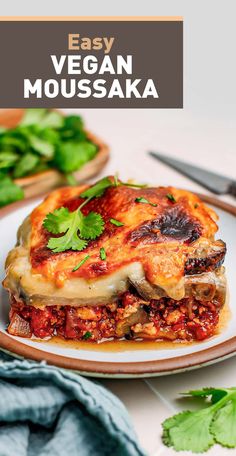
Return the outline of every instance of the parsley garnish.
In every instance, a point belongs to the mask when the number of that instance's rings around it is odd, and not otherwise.
[[[118,227],[120,227],[124,225],[123,223],[115,219],[111,218],[110,221],[112,224]]]
[[[163,425],[163,441],[167,446],[171,446],[178,451],[191,451],[197,453],[207,451],[215,442],[225,447],[236,448],[236,422],[235,418],[236,408],[236,387],[233,388],[205,388],[201,390],[196,390],[185,393],[189,396],[200,397],[204,399],[210,399],[211,405],[200,410],[196,411],[184,411],[164,421]]]
[[[150,204],[150,205],[155,207],[158,205],[155,203],[153,203],[146,199],[147,198],[141,197],[139,197],[135,199],[135,202],[142,203]]]
[[[101,260],[106,260],[106,252],[104,248],[102,248],[104,247],[100,248],[100,256]]]
[[[173,194],[169,193],[167,195],[166,193],[166,197],[168,198],[168,200],[174,203],[176,203],[176,200]]]
[[[195,209],[198,208],[199,204],[197,203],[195,203],[194,206]]]
[[[86,340],[92,337],[92,333],[90,331],[86,331],[84,335],[83,334],[82,339]]]
[[[84,257],[72,270],[72,272],[74,272],[78,270],[89,258],[90,256],[88,255]]]

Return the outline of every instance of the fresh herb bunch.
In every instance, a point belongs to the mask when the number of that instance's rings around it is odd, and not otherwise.
[[[236,387],[230,388],[205,388],[201,390],[193,390],[184,394],[191,397],[200,397],[206,400],[210,401],[210,405],[200,410],[194,411],[184,411],[164,421],[163,425],[163,442],[168,446],[172,447],[177,451],[191,451],[195,453],[201,453],[207,451],[213,444],[217,443],[225,447],[232,448],[236,448]]]
[[[85,163],[94,158],[97,152],[97,146],[88,139],[81,117],[76,115],[64,116],[61,113],[44,109],[27,109],[21,122],[14,128],[10,129],[0,128],[0,207],[4,205],[23,198],[23,192],[20,187],[14,184],[13,180],[37,173],[51,168],[58,169],[61,173],[65,174],[70,184],[75,183],[73,179],[73,173],[81,168]]]

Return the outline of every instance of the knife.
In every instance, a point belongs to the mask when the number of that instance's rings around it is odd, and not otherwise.
[[[229,178],[202,168],[182,161],[166,155],[165,155],[152,151],[148,154],[174,169],[216,194],[229,194],[236,197],[236,181]]]

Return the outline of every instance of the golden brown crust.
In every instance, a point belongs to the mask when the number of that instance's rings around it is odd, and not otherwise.
[[[31,213],[31,222],[32,226],[30,248],[30,256],[33,272],[42,274],[49,280],[54,281],[57,286],[62,286],[67,279],[78,277],[82,277],[86,279],[94,279],[110,274],[126,264],[137,261],[142,263],[146,277],[151,283],[164,288],[175,287],[183,278],[185,271],[185,265],[195,257],[201,258],[201,252],[204,252],[203,257],[207,257],[207,249],[215,249],[214,236],[218,228],[216,223],[217,217],[214,211],[206,206],[197,196],[189,192],[171,187],[136,189],[123,186],[107,189],[103,196],[92,200],[82,209],[85,215],[92,211],[100,213],[105,221],[105,229],[102,235],[94,241],[89,242],[88,247],[81,252],[68,251],[56,254],[47,248],[48,240],[52,235],[43,228],[43,221],[48,213],[62,206],[68,207],[71,211],[77,209],[83,200],[79,196],[87,186],[60,189],[53,192]],[[76,272],[72,272],[73,268],[89,253],[89,259]],[[157,206],[140,203],[135,200],[141,196]],[[105,248],[107,257],[105,262],[100,259],[100,247]],[[120,227],[115,226],[110,222],[111,218],[121,221],[125,225]],[[220,262],[223,261],[225,249],[222,243]],[[167,195],[173,195],[175,202],[170,200]]]

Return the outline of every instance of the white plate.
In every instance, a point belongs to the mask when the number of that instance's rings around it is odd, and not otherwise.
[[[92,343],[84,344],[78,348],[75,343],[48,343],[35,340],[11,336],[6,331],[9,306],[7,293],[1,288],[0,323],[0,344],[2,349],[17,355],[39,360],[45,359],[49,363],[72,369],[87,375],[109,377],[135,377],[167,374],[198,367],[232,356],[236,351],[236,291],[235,282],[236,248],[235,231],[236,227],[235,218],[236,208],[208,197],[203,198],[214,203],[213,207],[218,206],[216,210],[220,217],[218,237],[224,240],[227,245],[227,253],[225,263],[229,289],[231,317],[221,333],[204,342],[186,345],[175,344],[173,349],[170,344],[161,346],[152,343],[148,349],[146,344],[140,344],[139,349],[131,349],[129,344],[117,351],[110,350],[101,344],[95,349],[91,349]],[[9,250],[14,246],[17,229],[25,217],[41,200],[37,199],[32,202],[21,202],[10,206],[1,211],[0,230],[1,247],[0,262],[0,278],[4,278],[4,261]]]

